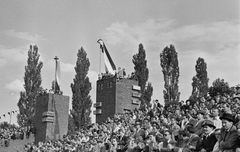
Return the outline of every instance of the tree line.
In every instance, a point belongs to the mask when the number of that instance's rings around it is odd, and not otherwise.
[[[82,46],[77,52],[76,63],[74,68],[76,73],[72,83],[70,85],[72,92],[72,105],[69,116],[69,124],[71,130],[77,129],[88,126],[91,122],[91,116],[90,118],[92,102],[91,97],[89,94],[92,88],[88,75],[90,64],[87,53]],[[41,85],[42,81],[41,72],[44,63],[39,60],[40,56],[36,45],[31,45],[28,51],[27,65],[25,66],[24,81],[24,91],[20,91],[20,97],[18,102],[19,112],[17,116],[18,124],[21,126],[32,126],[34,122],[36,99],[39,94],[43,93],[47,89],[43,89]],[[174,46],[172,45],[166,47],[160,52],[159,57],[164,80],[163,98],[166,106],[172,103],[178,103],[180,99],[180,93],[178,89],[178,85],[180,73],[179,70],[178,54]],[[224,79],[219,78],[214,81],[213,82],[211,87],[208,86],[207,64],[203,58],[199,57],[196,62],[195,69],[197,74],[192,79],[192,92],[188,100],[199,100],[200,98],[209,96],[213,97],[218,94],[224,95],[227,94],[231,94],[232,90]],[[137,53],[133,55],[132,60],[134,67],[134,79],[137,80],[141,90],[141,95],[140,100],[141,102],[140,109],[150,105],[151,99],[153,92],[153,85],[148,81],[149,75],[149,70],[147,66],[146,53],[143,44],[139,44]],[[54,91],[54,80],[52,83],[52,88]]]

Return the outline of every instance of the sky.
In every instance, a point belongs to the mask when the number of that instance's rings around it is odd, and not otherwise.
[[[132,62],[132,58],[134,54],[138,53],[138,45],[142,43],[146,52],[147,67],[149,68],[149,77],[148,81],[151,82],[154,89],[152,99],[157,99],[163,104],[163,95],[164,83],[163,76],[160,65],[160,54],[164,48],[172,44],[177,51],[180,71],[179,84],[180,100],[186,100],[190,96],[192,89],[191,85],[192,81],[192,77],[196,74],[195,69],[196,62],[199,57],[203,58],[207,64],[207,69],[209,80],[209,87],[216,78],[224,79],[231,86],[235,86],[240,83],[240,2],[236,0],[227,1],[223,0],[133,0],[81,0],[75,1],[71,0],[51,1],[47,0],[25,1],[14,0],[10,1],[0,1],[0,88],[0,116],[7,114],[0,121],[11,121],[8,112],[18,110],[17,104],[20,96],[19,93],[24,90],[23,86],[24,68],[27,64],[27,53],[30,45],[37,45],[39,49],[40,59],[43,63],[42,73],[42,87],[46,89],[51,89],[51,83],[54,79],[54,70],[55,64],[54,57],[58,55],[61,65],[61,89],[64,95],[70,96],[70,107],[72,102],[71,98],[72,94],[70,85],[73,81],[75,74],[74,68],[76,64],[78,50],[83,47],[90,61],[90,67],[88,75],[92,85],[92,89],[90,93],[93,103],[96,103],[96,83],[98,75],[103,69],[99,45],[96,40],[102,38],[116,66],[121,67],[126,69],[126,73],[129,74],[134,71],[134,66]],[[13,113],[11,122],[16,124],[16,114]]]

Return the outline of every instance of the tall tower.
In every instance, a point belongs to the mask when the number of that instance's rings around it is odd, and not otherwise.
[[[96,123],[100,123],[106,121],[108,117],[111,117],[118,113],[123,113],[127,111],[131,111],[137,108],[139,108],[140,104],[140,100],[139,99],[141,95],[140,91],[140,87],[138,86],[138,82],[135,80],[124,78],[119,79],[117,76],[111,76],[113,77],[108,77],[100,79],[97,82],[96,98],[96,102],[93,106],[97,109],[93,113],[96,114]]]

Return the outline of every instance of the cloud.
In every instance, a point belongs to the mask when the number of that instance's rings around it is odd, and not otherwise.
[[[35,42],[42,40],[43,40],[45,39],[41,36],[37,34],[35,35],[31,35],[27,32],[16,32],[15,30],[11,29],[12,30],[8,30],[4,32],[5,34],[6,35],[12,37],[26,40],[30,41]]]
[[[89,70],[88,75],[87,75],[89,78],[91,82],[96,82],[98,79],[98,72]],[[92,83],[92,85],[93,85],[93,84]],[[94,86],[95,86],[95,85],[94,84]]]
[[[194,46],[202,51],[215,52],[227,48],[238,45],[240,36],[239,22],[235,20],[229,21],[214,22],[198,24],[193,24],[189,25],[179,26],[176,21],[172,20],[149,19],[145,22],[137,25],[130,25],[125,22],[119,23],[121,22],[112,23],[110,27],[106,28],[104,34],[104,38],[109,44],[114,45],[123,45],[128,48],[123,49],[129,51],[140,43],[144,44],[145,48],[152,48],[148,50],[156,49],[161,50],[165,47],[170,44],[187,43],[183,48],[186,50]]]
[[[162,85],[158,82],[162,75],[159,63],[159,53],[167,46],[173,44],[178,52],[180,71],[180,79],[179,84],[181,84],[180,89],[182,88],[185,90],[180,90],[181,94],[186,99],[188,98],[191,92],[191,80],[195,73],[195,68],[196,60],[201,56],[207,63],[209,79],[210,77],[209,86],[216,78],[223,78],[232,85],[236,85],[240,73],[238,69],[240,68],[240,31],[239,27],[240,25],[239,21],[233,20],[203,23],[196,24],[178,25],[177,20],[168,20],[150,19],[142,23],[131,25],[126,22],[116,22],[111,24],[104,32],[103,37],[107,44],[113,46],[122,51],[131,55],[136,53],[136,48],[140,42],[143,44],[147,54],[148,66],[150,73],[149,81],[154,83],[155,86],[157,84]],[[154,92],[162,92],[163,86],[157,88],[161,90],[154,90]],[[185,88],[188,88],[187,93]]]
[[[146,22],[135,25],[132,26],[125,22],[119,23],[121,22],[112,23],[110,27],[106,28],[105,32],[104,33],[104,38],[108,44],[115,45],[125,45],[126,48],[122,51],[128,52],[132,54],[129,50],[134,50],[135,46],[138,46],[139,43],[143,43],[145,47],[151,46],[155,46],[161,43],[165,45],[168,45],[172,39],[170,34],[167,32],[171,30],[171,29],[174,24],[174,21],[172,20],[149,19]]]
[[[6,59],[1,59],[0,57],[0,67],[4,66],[4,64],[5,66],[7,62]]]
[[[71,73],[75,71],[74,69],[75,65],[68,63],[66,63],[62,61],[60,61],[60,68],[61,72],[69,72]],[[53,70],[53,71],[55,70],[56,62],[54,59],[49,59],[51,60],[46,61],[46,59],[43,67],[44,69],[46,68],[48,70]]]
[[[30,49],[29,45],[21,46],[12,48],[4,46],[0,44],[0,67],[7,64],[8,63],[13,63],[15,64],[17,62],[24,62],[26,63],[27,62],[29,47]],[[41,54],[40,50],[38,53],[40,56],[39,61],[44,62],[45,60]]]
[[[23,82],[18,79],[15,79],[15,80],[5,85],[5,88],[11,91],[18,92],[19,92],[24,90],[23,83]]]
[[[4,63],[6,64],[6,62],[10,61],[19,62],[23,61],[27,61],[27,55],[28,57],[27,53],[29,49],[29,46],[22,46],[14,48],[9,48],[4,46],[0,44],[0,64],[1,66],[3,62]]]
[[[75,70],[74,69],[75,65],[68,63],[60,62],[61,70],[63,72],[74,72]]]

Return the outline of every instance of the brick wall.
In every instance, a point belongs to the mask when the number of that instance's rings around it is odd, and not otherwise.
[[[138,82],[134,80],[128,79],[120,79],[116,84],[116,113],[122,113],[126,110],[133,110],[139,106],[137,105],[132,103],[133,98],[132,93],[133,95],[133,89],[132,91],[133,85],[138,85]]]
[[[132,96],[133,92],[133,85],[138,85],[137,81],[124,78],[119,80],[115,77],[114,77],[106,79],[98,80],[96,90],[97,88],[96,102],[101,102],[101,106],[97,107],[96,108],[96,123],[100,123],[107,120],[108,117],[112,117],[115,113],[123,113],[125,109],[126,110],[132,110],[139,107],[138,106],[138,105],[132,103],[133,98],[137,98]],[[97,113],[100,109],[102,113]]]
[[[35,140],[35,144],[36,144],[40,141],[44,142],[48,140],[56,140],[63,137],[64,134],[67,134],[68,126],[69,103],[69,97],[67,96],[51,94],[45,94],[37,97],[36,108],[35,122],[34,122],[36,130]]]

